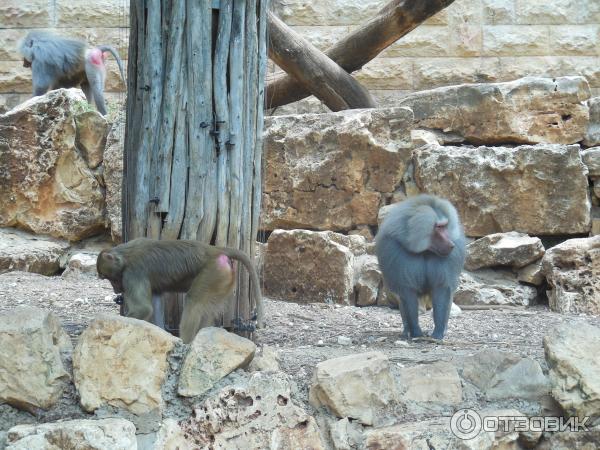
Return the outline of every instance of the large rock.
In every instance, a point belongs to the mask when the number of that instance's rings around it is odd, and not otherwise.
[[[482,236],[498,232],[517,231],[535,235],[588,233],[591,225],[591,205],[588,192],[587,170],[581,159],[579,146],[541,144],[534,146],[502,147],[467,147],[427,145],[415,150],[415,180],[421,190],[448,198],[456,207],[465,227],[466,234],[470,236]]]
[[[412,112],[405,108],[384,109],[356,110],[336,113],[295,116],[267,117],[265,121],[265,154],[266,168],[263,195],[262,227],[269,230],[277,228],[307,228],[321,230],[347,231],[365,224],[376,225],[377,214],[386,194],[391,195],[398,187],[411,156],[410,128],[412,121]]]
[[[36,233],[74,240],[78,240],[102,230],[104,226],[104,198],[103,191],[98,181],[99,175],[92,166],[97,162],[89,154],[77,147],[76,140],[77,132],[76,111],[82,109],[83,98],[79,90],[54,90],[44,96],[33,98],[0,117],[0,226],[12,226],[26,228]],[[86,154],[90,159],[91,167],[86,161]]]
[[[475,241],[467,245],[467,252],[465,264],[467,270],[475,270],[487,267],[502,266],[508,266],[514,268],[521,268],[541,258],[544,253],[544,248],[540,239],[536,237],[531,237],[525,234],[516,232],[510,232],[506,233],[498,233],[486,236]]]
[[[12,310],[0,313],[0,403],[7,403],[15,407],[35,412],[36,408],[49,409],[60,399],[64,388],[70,377],[61,359],[61,352],[68,352],[72,350],[71,341],[61,326],[57,317],[51,312],[32,307],[20,306]]]
[[[82,407],[87,411],[92,412],[100,407],[108,405],[124,409],[138,415],[159,411],[163,405],[161,387],[168,370],[167,356],[178,340],[167,332],[147,322],[135,319],[111,315],[99,315],[80,336],[73,357],[73,370],[75,384],[79,393]]]
[[[600,361],[597,357],[600,353],[600,328],[586,324],[580,323],[576,325],[570,323],[561,325],[551,331],[545,336],[543,341],[546,359],[550,370],[549,374],[552,387],[552,395],[569,415],[581,418],[589,417],[590,423],[600,424]]]
[[[350,247],[350,240],[358,236],[348,237],[332,232],[316,232],[305,230],[276,230],[270,235],[265,257],[264,280],[265,295],[276,299],[296,301],[303,303],[314,302],[351,303],[353,299],[354,254]]]
[[[286,374],[278,373],[265,374],[258,371],[246,382],[225,387],[219,394],[206,400],[203,404],[196,408],[194,416],[182,424],[186,437],[196,444],[193,448],[240,449],[256,450],[269,449],[276,450],[299,449],[309,449],[320,450],[324,448],[315,419],[293,401],[290,381]]]
[[[106,189],[106,225],[111,231],[112,239],[116,242],[122,241],[122,219],[121,215],[122,193],[123,169],[124,138],[125,128],[125,111],[120,110],[107,136],[103,160],[103,176]]]
[[[108,130],[109,128],[106,119],[95,111],[87,111],[76,115],[75,119],[76,125],[76,139],[75,143],[88,167],[91,169],[95,169],[102,163]]]
[[[452,364],[445,362],[438,362],[431,364],[421,365],[400,369],[398,387],[400,394],[399,399],[410,408],[414,408],[415,404],[426,403],[426,408],[431,409],[433,404],[444,405],[456,405],[462,402],[462,388],[460,379],[457,370]]]
[[[524,285],[519,283],[518,276],[507,270],[488,270],[469,272],[465,271],[461,274],[459,286],[453,297],[454,302],[458,305],[497,305],[528,306],[534,304],[538,295],[536,287]]]
[[[65,270],[62,275],[63,277],[76,276],[83,274],[91,276],[98,276],[96,266],[98,253],[86,252],[74,253],[71,257],[70,257]]]
[[[18,425],[12,428],[8,432],[7,450],[54,450],[63,449],[126,450],[137,449],[136,429],[133,423],[121,418],[107,418],[98,420],[73,420],[61,422],[32,425]]]
[[[539,445],[535,450],[592,450],[596,449],[600,440],[600,426],[596,426],[587,431],[579,430],[575,432],[570,430],[549,434]]]
[[[167,417],[162,423],[157,434],[156,439],[152,447],[152,450],[191,450],[194,448],[192,444],[186,440],[183,431],[176,420]]]
[[[522,448],[517,442],[520,437],[519,433],[509,430],[490,431],[482,430],[481,423],[482,417],[522,417],[523,415],[515,410],[501,410],[499,411],[485,411],[480,414],[473,411],[479,418],[478,422],[473,421],[474,427],[480,432],[474,432],[472,437],[463,440],[452,431],[449,417],[438,418],[417,422],[409,422],[370,430],[365,433],[365,449],[370,450],[423,450],[442,449],[479,450],[514,450]],[[460,437],[460,429],[456,428]]]
[[[481,390],[488,400],[511,399],[509,398],[536,400],[549,393],[550,388],[549,383],[542,371],[540,364],[533,359],[520,357],[512,354],[493,349],[488,349],[466,359],[462,371],[462,376]]]
[[[509,82],[500,83],[465,84],[456,86],[449,86],[411,94],[400,101],[398,105],[410,107],[414,111],[415,127],[439,131],[443,135],[449,135],[450,139],[454,139],[458,136],[468,142],[476,144],[492,144],[515,143],[527,144],[544,143],[573,144],[582,140],[588,126],[589,112],[584,102],[590,97],[590,90],[586,79],[582,77],[541,78],[528,77]]]
[[[397,400],[397,393],[394,380],[390,372],[388,360],[384,354],[379,352],[368,352],[370,353],[355,354],[327,360],[317,364],[309,392],[309,400],[311,405],[316,408],[323,406],[330,410],[333,414],[340,418],[347,417],[355,419],[366,425],[372,425],[378,421],[385,408]]]
[[[359,306],[371,306],[377,303],[379,292],[383,285],[383,276],[379,268],[377,257],[373,255],[363,255],[355,259],[354,270],[354,283],[355,303]]]
[[[588,169],[588,175],[591,177],[600,177],[600,147],[594,147],[581,151],[582,160]]]
[[[181,369],[178,390],[179,395],[189,397],[198,396],[209,390],[218,381],[236,369],[246,367],[255,355],[256,347],[252,341],[228,332],[222,328],[208,327],[200,330],[192,342]]]
[[[61,260],[65,257],[69,247],[67,242],[51,238],[44,238],[25,232],[9,228],[7,229],[0,229],[0,273],[11,271],[24,271],[38,273],[44,275],[51,275],[55,274],[60,270]]]
[[[589,238],[571,239],[549,249],[542,260],[542,269],[550,287],[548,294],[550,308],[555,311],[576,313],[581,312],[600,316],[600,235]]]
[[[587,146],[593,146],[600,145],[600,97],[595,97],[588,100],[589,112],[589,124],[586,130],[585,137],[582,143]]]

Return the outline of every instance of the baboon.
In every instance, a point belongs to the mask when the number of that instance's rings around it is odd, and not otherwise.
[[[153,314],[152,295],[167,292],[187,293],[186,300],[180,323],[180,335],[185,343],[191,342],[200,328],[212,325],[216,317],[223,311],[224,301],[232,291],[235,283],[235,270],[230,258],[240,260],[250,273],[257,310],[257,324],[259,328],[264,326],[264,312],[258,277],[253,263],[246,254],[236,249],[213,246],[192,240],[158,240],[139,238],[117,246],[110,250],[104,250],[98,255],[97,268],[99,277],[110,281],[116,293],[123,293],[127,316],[149,321]]]
[[[403,337],[414,338],[424,336],[418,321],[419,297],[430,296],[433,309],[434,328],[431,338],[442,340],[446,331],[453,294],[458,286],[459,277],[463,267],[465,256],[465,239],[462,226],[456,210],[449,201],[430,195],[423,194],[408,199],[395,206],[384,220],[376,237],[376,252],[385,283],[401,299],[398,305],[404,326]]]
[[[104,88],[106,77],[106,52],[110,52],[116,59],[122,79],[125,83],[123,64],[117,52],[113,47],[105,45],[90,47],[85,43],[75,39],[71,39],[40,31],[30,31],[20,45],[19,50],[23,58],[23,66],[32,68],[33,96],[43,95],[49,90],[61,88],[81,87],[90,105],[93,99],[98,110],[103,115],[107,114],[104,96]]]

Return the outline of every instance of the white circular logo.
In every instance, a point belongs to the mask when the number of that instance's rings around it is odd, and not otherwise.
[[[469,409],[460,409],[452,417],[450,423],[450,427],[453,434],[461,440],[469,440],[474,438],[482,431],[482,419],[476,411]]]

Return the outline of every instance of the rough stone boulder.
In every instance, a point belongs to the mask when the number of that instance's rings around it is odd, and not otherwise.
[[[282,373],[273,373],[265,374],[257,371],[248,381],[225,387],[219,394],[206,400],[203,404],[196,408],[194,416],[182,424],[187,439],[195,444],[194,448],[237,449],[259,450],[266,449],[278,450],[297,449],[324,450],[316,420],[293,401],[289,377]]]
[[[113,315],[99,315],[80,336],[73,357],[73,366],[74,380],[79,394],[82,407],[87,411],[92,412],[100,407],[109,405],[126,410],[137,415],[157,413],[163,406],[161,387],[168,370],[167,356],[178,340],[167,332],[145,321]]]
[[[600,328],[582,323],[575,326],[571,324],[563,324],[548,332],[543,341],[546,358],[548,364],[553,396],[570,416],[575,416],[580,418],[589,417],[590,424],[600,425],[600,361],[597,357],[600,353]]]
[[[45,234],[74,241],[78,240],[102,230],[104,226],[104,192],[98,180],[100,176],[97,163],[104,146],[101,136],[105,136],[107,123],[97,112],[77,114],[88,107],[80,91],[60,89],[31,99],[0,117],[0,226],[11,226],[24,228],[39,234]]]
[[[600,177],[600,147],[594,147],[581,151],[582,160],[588,169],[588,175],[593,178],[597,178]]]
[[[491,145],[496,144],[530,144],[543,143],[572,144],[582,141],[587,130],[589,119],[589,111],[584,102],[590,98],[590,89],[585,77],[571,77],[549,78],[527,77],[515,81],[499,83],[466,84],[450,86],[414,93],[404,98],[399,102],[400,106],[410,107],[414,113],[414,127],[439,131],[439,138],[443,141],[455,142],[459,139],[475,144]]]
[[[412,121],[412,112],[405,108],[345,111],[336,113],[273,117],[265,118],[264,158],[266,166],[263,194],[262,228],[269,230],[280,228],[307,228],[321,230],[348,231],[364,224],[376,225],[378,209],[385,204],[385,196],[394,192],[400,183],[411,156],[411,147],[410,129]]]
[[[134,424],[127,420],[119,418],[107,418],[98,420],[70,420],[61,422],[32,425],[19,425],[12,428],[8,431],[7,450],[32,450],[75,449],[114,450],[131,450],[137,448],[136,431]]]
[[[106,225],[111,231],[112,239],[116,242],[122,241],[122,223],[121,214],[122,192],[123,170],[124,137],[125,129],[125,111],[120,111],[111,127],[106,140],[106,147],[104,151],[103,168],[103,176],[106,189]]]
[[[435,405],[459,405],[462,401],[462,388],[460,379],[457,370],[452,364],[445,362],[437,362],[432,364],[420,365],[401,369],[398,384],[399,396],[399,400],[405,404],[409,410],[415,409],[421,404],[425,403],[425,408],[430,411],[435,408]]]
[[[68,242],[48,237],[45,238],[15,229],[8,228],[4,229],[0,229],[0,273],[11,271],[23,271],[37,273],[44,275],[54,275],[60,270],[62,259],[66,257],[69,246]]]
[[[464,435],[469,439],[462,439],[453,433],[450,426],[450,418],[444,417],[416,422],[410,422],[368,430],[365,434],[364,448],[368,450],[428,450],[432,449],[497,450],[522,449],[518,441],[523,435],[510,429],[506,431],[502,430],[496,432],[483,430],[475,424],[475,430],[480,430],[472,435]],[[490,410],[477,413],[480,421],[485,417],[523,417],[523,414],[515,410]],[[477,424],[474,420],[472,423]]]
[[[600,315],[600,235],[589,238],[571,239],[549,249],[542,260],[542,268],[551,289],[547,292],[551,310],[560,312],[583,313]]]
[[[448,198],[456,207],[463,222],[467,236],[477,237],[499,232],[518,231],[534,235],[551,235],[588,233],[591,226],[591,206],[588,190],[587,170],[581,159],[579,146],[541,144],[536,146],[500,147],[483,147],[427,145],[415,150],[415,180],[420,190]]]
[[[344,236],[333,232],[317,232],[305,230],[275,230],[269,237],[265,258],[264,275],[264,287],[265,295],[274,298],[305,303],[312,302],[352,303],[353,299],[354,254],[350,248],[353,237]]]
[[[355,304],[359,306],[369,306],[377,304],[379,293],[383,286],[383,276],[379,268],[377,257],[373,255],[362,255],[355,259],[354,268],[354,282]]]
[[[72,350],[71,341],[54,314],[34,307],[20,306],[12,310],[0,313],[0,403],[7,403],[15,407],[33,412],[38,408],[49,409],[60,399],[64,388],[70,377],[62,361],[61,354]]]
[[[372,425],[377,422],[385,409],[397,400],[397,392],[394,380],[391,374],[387,357],[382,352],[368,352],[370,353],[355,354],[327,360],[317,364],[309,392],[309,400],[311,405],[316,408],[323,406],[340,418],[347,417],[355,419],[366,425]]]
[[[586,130],[585,137],[582,143],[587,146],[593,146],[600,145],[600,97],[595,97],[588,100],[589,114],[589,124]]]
[[[495,270],[485,269],[473,272],[463,271],[460,277],[460,283],[458,288],[453,297],[454,302],[458,305],[497,305],[528,306],[534,304],[538,296],[536,288],[518,283],[518,276],[507,270]]]
[[[97,262],[98,253],[84,252],[76,253],[71,256],[67,264],[66,270],[62,274],[63,277],[76,276],[83,274],[91,276],[97,276],[96,262]]]
[[[256,347],[252,341],[229,332],[221,328],[207,327],[200,330],[192,342],[181,369],[178,390],[179,395],[191,397],[200,395],[209,390],[218,381],[236,369],[247,366],[255,355]]]
[[[533,359],[520,357],[512,354],[493,349],[488,349],[467,358],[463,364],[462,377],[479,388],[488,400],[511,399],[525,399],[536,400],[549,393],[550,387],[549,383],[542,371],[540,364]]]
[[[516,232],[510,232],[506,233],[497,233],[483,237],[467,245],[467,252],[465,266],[467,270],[475,270],[487,267],[504,266],[515,268],[521,268],[541,258],[544,253],[544,248],[540,239],[536,237],[531,237],[525,234]]]

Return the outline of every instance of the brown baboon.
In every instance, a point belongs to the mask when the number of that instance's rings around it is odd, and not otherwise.
[[[115,293],[123,293],[127,316],[145,320],[149,320],[153,314],[152,295],[167,292],[188,293],[180,324],[180,336],[187,344],[191,341],[201,327],[212,325],[216,317],[223,311],[224,301],[231,292],[235,283],[235,270],[230,258],[240,260],[250,273],[257,310],[257,327],[264,327],[264,312],[258,277],[253,263],[246,254],[236,249],[212,246],[193,240],[156,240],[139,238],[100,253],[97,262],[97,270],[100,278],[107,279],[111,282]]]

